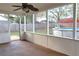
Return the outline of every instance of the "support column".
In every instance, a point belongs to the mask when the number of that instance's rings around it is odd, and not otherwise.
[[[47,25],[47,35],[49,35],[49,22],[48,15],[48,11],[47,9],[46,13]]]
[[[26,16],[24,16],[24,32],[26,32]]]
[[[9,18],[9,14],[6,15],[8,15],[8,19],[9,23],[10,23]],[[9,25],[9,34],[10,32],[10,24]]]
[[[33,13],[33,33],[35,33],[35,15]]]
[[[73,38],[75,41],[76,37],[76,33],[77,21],[77,8],[76,10],[77,6],[75,2],[73,5],[73,21],[74,19],[73,26]]]
[[[19,20],[20,18],[19,23],[19,35],[21,40],[21,36],[22,35],[21,31],[22,33],[21,28],[22,30],[21,25],[21,17],[19,15]]]
[[[24,16],[24,31],[21,38],[22,41],[27,41],[27,37],[26,30],[26,16]]]

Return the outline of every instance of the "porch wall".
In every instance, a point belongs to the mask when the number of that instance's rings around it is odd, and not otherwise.
[[[79,41],[65,38],[56,37],[52,36],[42,35],[32,33],[28,33],[27,31],[27,38],[29,41],[34,43],[45,47],[59,52],[69,55],[79,55]]]

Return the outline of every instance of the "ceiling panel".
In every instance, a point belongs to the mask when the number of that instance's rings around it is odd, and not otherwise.
[[[18,14],[23,14],[25,13],[21,10],[17,11],[13,11],[15,8],[16,10],[16,7],[12,7],[12,5],[21,5],[21,3],[0,3],[0,13],[5,13]],[[31,4],[40,10],[39,11],[39,12],[43,11],[54,8],[58,7],[69,4],[70,3],[28,3]],[[35,13],[36,12],[32,12],[32,10],[29,14]]]

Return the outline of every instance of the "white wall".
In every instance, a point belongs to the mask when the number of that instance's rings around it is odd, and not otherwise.
[[[6,33],[8,32],[4,33],[0,33],[0,44],[7,43],[11,41],[10,38],[10,33]]]
[[[32,41],[33,43],[38,44],[51,49],[68,55],[79,55],[79,41],[76,40],[72,40],[73,39],[59,38],[59,37],[47,36],[47,35],[39,35],[39,34],[33,34],[33,33],[31,34],[31,33],[29,33],[31,36],[28,35],[28,33],[27,34],[29,38],[31,38],[30,41]],[[29,40],[29,39],[28,40]]]
[[[73,42],[72,40],[65,39],[53,37],[49,37],[48,40],[48,48],[55,50],[68,55],[74,55],[75,52]]]
[[[10,22],[8,21],[0,21],[0,44],[10,42],[10,37],[9,28]]]

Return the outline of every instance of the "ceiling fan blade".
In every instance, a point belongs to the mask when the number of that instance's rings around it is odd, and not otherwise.
[[[20,9],[22,8],[18,8],[13,11],[21,10]]]
[[[26,3],[22,3],[22,7],[25,8],[26,8],[28,4]]]
[[[34,7],[34,9],[33,7],[34,11],[39,11],[39,9]]]
[[[22,6],[14,5],[11,7],[20,7]]]
[[[28,8],[32,10],[33,11],[39,11],[39,9],[34,7],[33,5],[28,5]]]

